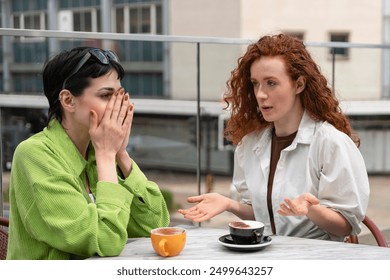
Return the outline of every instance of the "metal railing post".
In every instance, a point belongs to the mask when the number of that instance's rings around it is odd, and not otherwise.
[[[334,95],[335,93],[335,64],[336,50],[333,46],[331,49],[332,59],[332,91]]]
[[[201,141],[200,120],[201,122],[200,116],[201,112],[200,103],[200,44],[199,42],[195,45],[197,45],[197,58],[196,56],[197,62],[196,60],[197,66],[197,108],[196,121],[196,136],[197,156],[197,179],[198,195],[202,194],[201,193]]]
[[[2,186],[3,180],[3,151],[2,146],[3,148],[2,135],[2,113],[2,108],[0,105],[0,159],[1,157],[0,166],[0,216],[3,216],[3,184]]]

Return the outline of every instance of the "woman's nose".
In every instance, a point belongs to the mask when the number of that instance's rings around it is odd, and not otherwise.
[[[268,94],[263,90],[262,89],[261,87],[257,87],[259,88],[255,89],[255,94],[256,98],[261,99],[266,99],[268,98]]]

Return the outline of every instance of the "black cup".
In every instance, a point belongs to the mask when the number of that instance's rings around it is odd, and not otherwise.
[[[230,234],[234,242],[237,244],[243,245],[258,244],[261,242],[264,230],[264,224],[260,222],[256,221],[248,220],[241,221],[234,221],[229,223]]]

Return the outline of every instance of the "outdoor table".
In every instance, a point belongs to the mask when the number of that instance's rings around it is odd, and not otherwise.
[[[165,258],[157,255],[153,249],[150,238],[130,238],[121,254],[115,257],[100,257],[96,256],[88,259],[135,260],[236,260],[255,260],[259,259],[268,260],[288,260],[290,259],[301,260],[390,260],[390,248],[381,247],[369,245],[347,243],[331,241],[282,236],[273,235],[269,237],[272,239],[269,245],[255,251],[234,251],[222,245],[219,241],[220,237],[229,234],[228,229],[211,228],[203,227],[187,227],[187,241],[185,247],[179,256]]]

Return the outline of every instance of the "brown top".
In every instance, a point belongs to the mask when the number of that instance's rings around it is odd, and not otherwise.
[[[272,203],[272,191],[274,176],[277,164],[280,157],[281,151],[289,146],[293,141],[296,136],[297,132],[287,136],[280,137],[276,136],[275,131],[273,131],[271,151],[270,169],[268,181],[267,198],[267,203],[269,215],[270,216],[271,226],[273,234],[277,234],[276,233]]]

